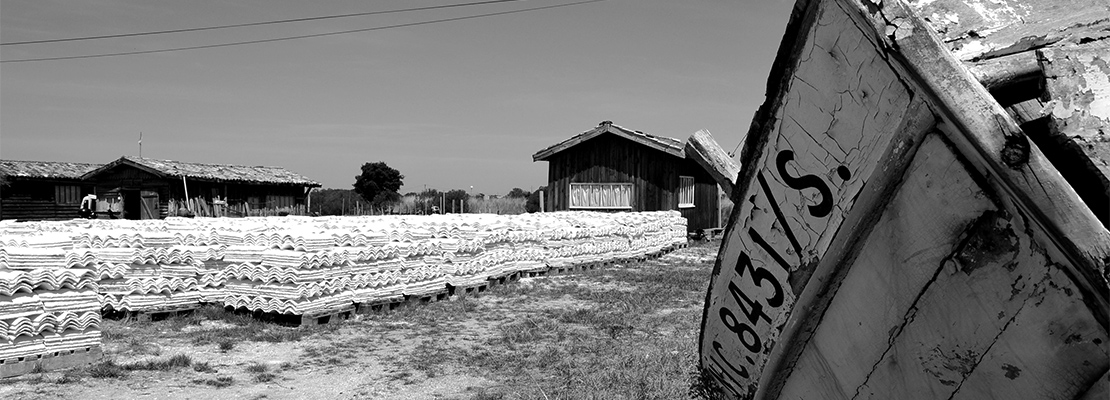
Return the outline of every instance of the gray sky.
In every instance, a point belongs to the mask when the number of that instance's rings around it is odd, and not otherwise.
[[[610,0],[602,2],[492,17],[273,43],[107,58],[0,64],[0,159],[107,163],[123,155],[138,155],[138,133],[143,132],[143,157],[195,162],[283,166],[334,188],[349,188],[363,162],[383,161],[405,174],[403,192],[474,187],[474,192],[504,194],[514,187],[533,189],[546,183],[547,162],[531,162],[534,152],[609,120],[628,128],[683,140],[699,129],[709,129],[728,152],[738,143],[763,97],[767,75],[793,3],[789,0]],[[0,42],[130,33],[460,3],[467,0],[305,1],[267,0],[0,0]],[[522,2],[190,33],[62,43],[0,47],[0,60],[136,51],[349,30],[565,3],[571,0],[530,0]]]

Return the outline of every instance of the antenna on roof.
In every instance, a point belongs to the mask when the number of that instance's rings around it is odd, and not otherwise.
[[[139,158],[142,158],[142,132],[140,132],[140,134],[138,142],[139,154]]]

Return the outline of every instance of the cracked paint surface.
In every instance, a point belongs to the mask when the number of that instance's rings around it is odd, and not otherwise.
[[[715,370],[735,397],[745,397],[754,392],[769,352],[775,345],[799,293],[845,219],[861,189],[875,169],[906,112],[912,96],[867,37],[836,2],[822,2],[817,21],[805,37],[806,48],[800,54],[786,94],[774,114],[774,125],[757,163],[762,169],[743,192],[745,200],[738,204],[739,218],[722,246],[720,273],[712,282],[703,334],[701,362],[704,367]],[[737,291],[759,303],[767,318],[743,318],[751,306],[741,303],[741,297],[733,293]],[[775,293],[770,279],[757,280],[758,268],[766,271],[783,289],[781,305],[773,306]],[[738,265],[740,259],[751,260],[751,270]]]
[[[812,339],[808,342],[778,398],[885,399],[1074,398],[1079,390],[1110,368],[1106,331],[1097,323],[1058,261],[1049,259],[1016,219],[1000,210],[937,133],[926,137],[906,174],[906,179],[887,208],[839,288]]]
[[[1044,109],[1051,114],[1058,132],[1067,137],[1079,136],[1087,139],[1110,135],[1110,43],[1098,45],[1091,45],[1075,48],[1049,49],[1042,50],[1039,55],[1046,79],[1046,91],[1051,99]]]
[[[1110,37],[1110,6],[1103,0],[915,0],[909,2],[914,11],[929,23],[947,45],[956,58],[964,61],[986,59],[1017,53],[1059,43],[1081,43]]]

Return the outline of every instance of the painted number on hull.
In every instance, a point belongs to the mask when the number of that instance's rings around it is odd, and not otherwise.
[[[753,255],[742,249],[733,264],[735,275],[727,284],[728,295],[721,293],[724,304],[710,312],[724,328],[721,340],[727,340],[740,346],[731,346],[714,339],[711,343],[712,350],[709,356],[708,372],[713,375],[738,397],[742,395],[762,365],[765,337],[760,337],[760,332],[772,332],[774,319],[783,312],[789,289],[772,271],[753,263]],[[793,151],[783,150],[775,156],[775,170],[786,186],[796,190],[816,190],[820,200],[805,208],[811,218],[825,218],[830,214],[833,204],[832,192],[826,182],[816,175],[809,174],[794,176],[785,167],[795,159]],[[758,250],[756,256],[761,260],[767,257],[782,269],[780,275],[788,276],[791,267],[780,251],[772,246],[758,230],[749,227],[740,240],[754,245],[746,248]],[[763,172],[759,171],[756,176],[758,183],[795,254],[801,257],[802,248],[780,207]],[[838,176],[846,181],[852,176],[846,167],[841,166],[837,168]]]

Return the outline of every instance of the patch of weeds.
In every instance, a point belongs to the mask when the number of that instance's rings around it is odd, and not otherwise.
[[[32,385],[37,385],[42,383],[46,380],[45,379],[43,374],[37,374],[35,375],[25,379],[24,382],[25,382]]]
[[[695,371],[691,372],[689,378],[689,389],[688,393],[690,398],[695,399],[715,400],[720,399],[724,399],[723,393],[723,389],[713,376],[707,371],[701,368],[695,367]]]
[[[198,362],[193,364],[194,371],[204,373],[213,373],[218,371],[207,362],[202,363]]]
[[[264,364],[256,362],[254,362],[246,367],[246,371],[252,373],[263,373],[268,371],[268,367]]]
[[[337,357],[332,356],[334,357],[330,357],[323,361],[327,364],[332,365],[341,365],[343,362],[343,360]]]
[[[278,377],[277,375],[269,372],[263,372],[257,374],[253,376],[254,382],[259,383],[269,382],[272,381]]]
[[[108,320],[110,321],[103,321],[100,327],[101,329],[101,337],[103,342],[112,342],[121,340],[126,338],[129,336],[128,327],[125,323],[118,322]]]
[[[402,371],[395,374],[388,376],[393,380],[403,380],[407,381],[412,377],[412,373],[409,371]]]
[[[562,324],[552,319],[541,317],[527,317],[523,320],[518,322],[507,324],[501,326],[501,336],[500,340],[509,344],[521,344],[534,342],[546,339],[554,339],[561,342],[567,333],[567,328]]]
[[[502,400],[506,397],[503,393],[487,391],[485,388],[479,388],[476,392],[471,398],[470,400]]]
[[[292,363],[288,362],[282,362],[279,366],[280,369],[284,371],[293,369],[294,365]]]
[[[218,350],[221,352],[226,352],[234,349],[236,342],[230,339],[221,339],[218,343]]]
[[[322,357],[324,353],[320,347],[306,347],[303,351],[304,357],[311,358],[317,358]]]
[[[161,360],[150,360],[126,364],[121,367],[126,370],[140,370],[163,371],[167,371],[184,367],[188,367],[192,365],[192,361],[190,357],[184,354],[177,354],[167,359]]]
[[[93,378],[116,378],[114,379],[123,378],[126,374],[126,370],[113,360],[106,360],[99,363],[94,364],[85,369],[88,375]]]
[[[443,364],[452,362],[452,348],[448,346],[444,346],[440,343],[434,340],[424,340],[417,345],[410,353],[407,360],[412,364],[412,368],[425,373],[429,378],[434,377],[440,372],[439,367]]]
[[[37,362],[33,368],[31,369],[30,373],[34,374],[38,374],[42,373],[47,372],[42,362]]]
[[[234,378],[230,376],[219,376],[214,379],[196,379],[192,381],[195,384],[203,384],[214,387],[219,388],[223,388],[228,387],[234,384]]]
[[[129,338],[127,343],[129,347],[123,352],[127,353],[143,355],[152,355],[156,356],[161,355],[161,347],[147,338],[141,335],[139,336],[134,336]]]
[[[63,384],[76,383],[81,381],[82,379],[80,374],[76,372],[72,371],[67,371],[60,377],[54,382],[57,384]]]

